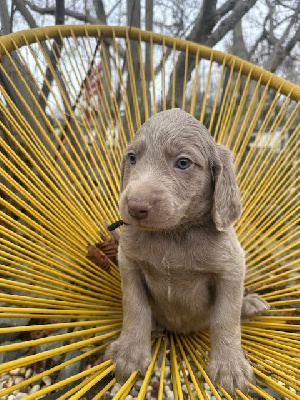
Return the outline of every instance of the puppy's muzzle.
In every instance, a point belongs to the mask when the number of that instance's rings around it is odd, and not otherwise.
[[[141,200],[129,199],[128,202],[128,213],[134,218],[139,220],[147,218],[148,214],[152,207],[149,203],[149,202]]]

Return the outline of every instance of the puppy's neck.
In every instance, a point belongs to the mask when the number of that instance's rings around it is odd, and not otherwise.
[[[184,218],[181,222],[181,223],[170,229],[166,231],[165,230],[166,234],[171,234],[180,235],[185,234],[190,231],[196,229],[203,230],[216,231],[215,222],[214,224],[210,211],[199,217],[192,219],[188,218]]]
[[[146,235],[154,236],[161,235],[166,237],[169,239],[179,240],[185,237],[192,231],[198,230],[203,232],[218,233],[214,223],[210,215],[206,215],[205,218],[201,218],[201,220],[189,220],[183,221],[179,224],[173,227],[166,230],[163,229],[151,230],[140,229],[139,227],[132,225],[128,225],[122,229],[127,229],[142,233]]]

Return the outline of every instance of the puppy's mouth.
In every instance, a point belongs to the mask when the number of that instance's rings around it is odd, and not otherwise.
[[[161,216],[161,217],[154,220],[154,219],[150,217],[150,216],[144,219],[140,219],[134,218],[128,214],[126,213],[128,215],[124,215],[124,219],[123,220],[125,225],[129,225],[134,226],[139,229],[145,231],[165,231],[173,228],[177,226],[179,222],[170,216]]]
[[[173,228],[179,224],[181,219],[177,217],[183,213],[178,209],[178,205],[166,198],[158,197],[149,201],[131,197],[123,196],[120,202],[120,211],[122,219],[126,224],[134,226],[139,229],[145,231],[165,231]]]
[[[156,225],[149,223],[150,224],[146,224],[144,220],[143,222],[137,221],[133,221],[135,222],[131,224],[144,231],[158,231],[165,230],[166,228],[164,224],[164,226],[160,225]]]

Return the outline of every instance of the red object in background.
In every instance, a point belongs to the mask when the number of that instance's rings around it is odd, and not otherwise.
[[[100,104],[99,94],[101,93],[101,78],[102,66],[101,62],[99,62],[87,77],[84,87],[84,97],[87,105],[85,113],[87,120],[90,122],[91,115],[89,109],[89,108],[97,106]]]

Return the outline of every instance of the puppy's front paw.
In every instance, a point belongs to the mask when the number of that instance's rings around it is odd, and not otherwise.
[[[259,315],[270,308],[269,304],[260,296],[256,293],[249,293],[243,298],[242,311],[242,316],[252,316]]]
[[[119,383],[124,383],[130,376],[135,370],[137,370],[144,375],[152,359],[151,355],[151,351],[144,348],[137,347],[135,343],[125,341],[121,339],[119,339],[110,345],[106,351],[105,356],[105,360],[112,360],[115,366],[115,374],[116,378]]]
[[[240,389],[243,393],[247,393],[248,389],[248,382],[255,383],[255,378],[254,373],[251,366],[249,362],[244,355],[242,351],[237,351],[236,355],[233,353],[229,356],[223,355],[219,358],[215,358],[211,359],[209,363],[207,368],[207,372],[209,376],[213,383],[221,386],[232,396],[236,396],[236,389]]]

